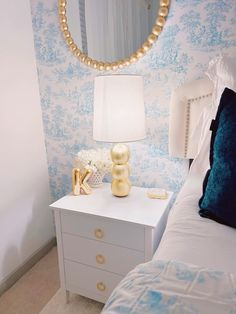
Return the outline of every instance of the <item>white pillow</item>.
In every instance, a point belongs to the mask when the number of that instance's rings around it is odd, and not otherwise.
[[[230,58],[224,55],[220,56],[215,58],[210,61],[206,74],[212,81],[214,86],[213,93],[213,101],[211,107],[207,107],[203,110],[202,117],[200,136],[198,147],[198,153],[190,169],[190,173],[198,173],[203,176],[209,167],[210,141],[211,135],[211,131],[209,130],[212,119],[214,119],[219,105],[221,96],[226,86],[236,92],[236,63]]]
[[[213,83],[214,87],[213,94],[213,105],[216,113],[220,100],[222,94],[225,88],[226,87],[227,87],[235,91],[236,91],[236,63],[229,57],[225,55],[221,55],[217,57],[216,57],[209,62],[209,65],[206,74],[210,79]]]
[[[189,176],[196,176],[203,181],[206,173],[207,171],[210,167],[209,161],[210,145],[210,141],[211,137],[209,133],[204,139],[203,139],[201,148],[195,159],[193,161],[190,168],[189,172]]]

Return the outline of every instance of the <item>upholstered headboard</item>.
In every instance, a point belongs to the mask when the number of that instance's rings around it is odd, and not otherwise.
[[[198,125],[204,107],[212,105],[212,98],[213,84],[207,77],[206,78],[194,81],[183,85],[172,92],[170,106],[169,138],[169,154],[172,156],[181,158],[194,159],[197,153],[200,134],[196,128]]]

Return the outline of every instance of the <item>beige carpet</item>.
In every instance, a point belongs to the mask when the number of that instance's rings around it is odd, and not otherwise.
[[[97,314],[101,312],[103,304],[94,301],[77,295],[70,295],[70,303],[66,305],[63,293],[59,289],[60,285],[59,280],[59,274],[57,256],[57,250],[55,246],[50,252],[46,255],[35,265],[7,291],[0,297],[0,314],[75,314]]]
[[[36,264],[21,278],[7,291],[0,297],[0,314],[38,314],[51,299],[55,294],[58,290],[60,286],[59,279],[59,274],[57,256],[57,251],[55,246],[50,252],[46,255]],[[53,312],[49,313],[53,314]]]
[[[101,311],[104,305],[100,303],[84,297],[76,295],[70,295],[70,301],[67,305],[65,302],[65,297],[62,291],[58,289],[58,291],[43,309],[40,313],[41,314],[97,314],[101,313]]]

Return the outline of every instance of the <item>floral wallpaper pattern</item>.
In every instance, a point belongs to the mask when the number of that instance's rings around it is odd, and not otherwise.
[[[171,90],[184,82],[202,77],[209,61],[213,57],[222,52],[236,57],[236,0],[172,0],[169,16],[163,31],[153,48],[141,59],[137,63],[117,72],[143,75],[145,84],[145,100],[148,132],[146,140],[130,144],[132,156],[131,162],[132,172],[131,179],[133,184],[141,186],[150,186],[161,187],[178,192],[186,177],[188,169],[187,161],[174,158],[168,156],[168,108]],[[68,193],[71,189],[71,171],[74,154],[81,149],[108,146],[110,145],[96,143],[92,138],[93,91],[94,77],[102,73],[89,68],[79,62],[68,49],[60,32],[57,13],[57,0],[31,0],[32,17],[37,65],[40,86],[41,100],[51,191],[54,200]]]

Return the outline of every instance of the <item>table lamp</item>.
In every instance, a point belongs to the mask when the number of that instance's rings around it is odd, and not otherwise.
[[[123,197],[128,195],[131,187],[131,184],[128,178],[130,173],[130,169],[128,163],[130,153],[127,145],[123,144],[125,142],[135,141],[144,139],[146,135],[145,114],[143,91],[143,80],[141,76],[135,75],[107,75],[103,76],[99,76],[95,78],[94,97],[94,109],[93,132],[93,137],[96,141],[100,141],[116,143],[111,150],[112,168],[111,172],[112,176],[112,181],[111,186],[112,194],[119,197]]]

